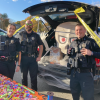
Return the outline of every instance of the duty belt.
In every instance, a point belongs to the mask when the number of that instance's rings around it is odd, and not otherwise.
[[[79,73],[84,73],[91,72],[91,69],[87,68],[89,69],[85,68],[84,69],[82,68],[75,68],[75,72],[76,71]]]
[[[22,56],[33,57],[35,58],[36,54],[32,54],[28,53],[29,54],[22,54]]]
[[[15,56],[6,56],[8,57],[4,56],[0,56],[0,61],[9,61],[7,60],[11,61],[16,59]]]

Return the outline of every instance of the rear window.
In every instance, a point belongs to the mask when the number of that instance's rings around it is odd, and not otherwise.
[[[60,13],[61,14],[53,14],[48,16],[53,20],[58,21],[56,20],[68,19],[77,18],[75,14],[73,13],[62,13],[64,14]]]
[[[41,17],[40,17],[38,21],[37,19],[38,24],[37,29],[37,34],[41,35],[39,34],[43,33],[45,34],[48,33],[51,29],[51,27],[47,21]]]
[[[60,22],[58,21],[61,21],[68,20],[66,21],[71,20],[76,20],[77,18],[77,17],[73,11],[69,11],[71,12],[61,13],[59,13],[48,15],[52,20]],[[93,21],[93,17],[91,16],[93,16],[91,12],[88,10],[85,12],[77,14],[88,24],[92,23]]]

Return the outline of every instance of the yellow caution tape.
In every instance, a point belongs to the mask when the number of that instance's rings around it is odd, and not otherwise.
[[[24,25],[15,31],[13,35],[15,34],[24,27],[25,27],[25,23]],[[37,16],[32,19],[31,20],[31,21],[36,18],[36,19],[40,18]]]
[[[77,9],[74,11],[75,14],[85,12],[85,10],[81,7]]]
[[[81,7],[79,8],[74,11],[74,12],[79,20],[89,33],[91,35],[98,45],[100,48],[100,39],[93,31],[85,22],[81,19],[77,13],[81,13],[86,11]]]

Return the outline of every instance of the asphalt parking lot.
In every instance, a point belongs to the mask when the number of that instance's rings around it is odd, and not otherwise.
[[[59,89],[59,88],[47,85],[43,80],[38,77],[38,92],[43,94],[47,95],[48,90],[49,91],[52,91],[54,93],[53,100],[73,100],[72,97],[71,93],[69,93],[71,92],[63,89]],[[20,72],[16,72],[14,76],[14,80],[20,83],[21,83],[21,72],[19,71]],[[94,96],[95,100],[100,100],[100,94],[95,94]],[[28,74],[28,84],[29,82],[28,87],[32,88],[31,87],[30,82],[30,78]],[[83,100],[81,96],[80,99],[81,100]]]

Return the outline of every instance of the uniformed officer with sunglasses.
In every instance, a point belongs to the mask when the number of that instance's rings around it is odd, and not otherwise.
[[[41,60],[41,58],[43,50],[43,44],[41,40],[39,35],[36,33],[32,31],[33,25],[32,21],[28,20],[27,20],[25,24],[25,31],[21,31],[23,32],[19,33],[19,36],[21,44],[21,49],[22,55],[21,60],[21,64],[22,80],[22,84],[26,86],[28,85],[27,80],[28,70],[30,75],[31,81],[31,88],[36,91],[37,91],[37,78],[38,66],[37,62]],[[38,55],[37,48],[39,45],[39,53]]]

